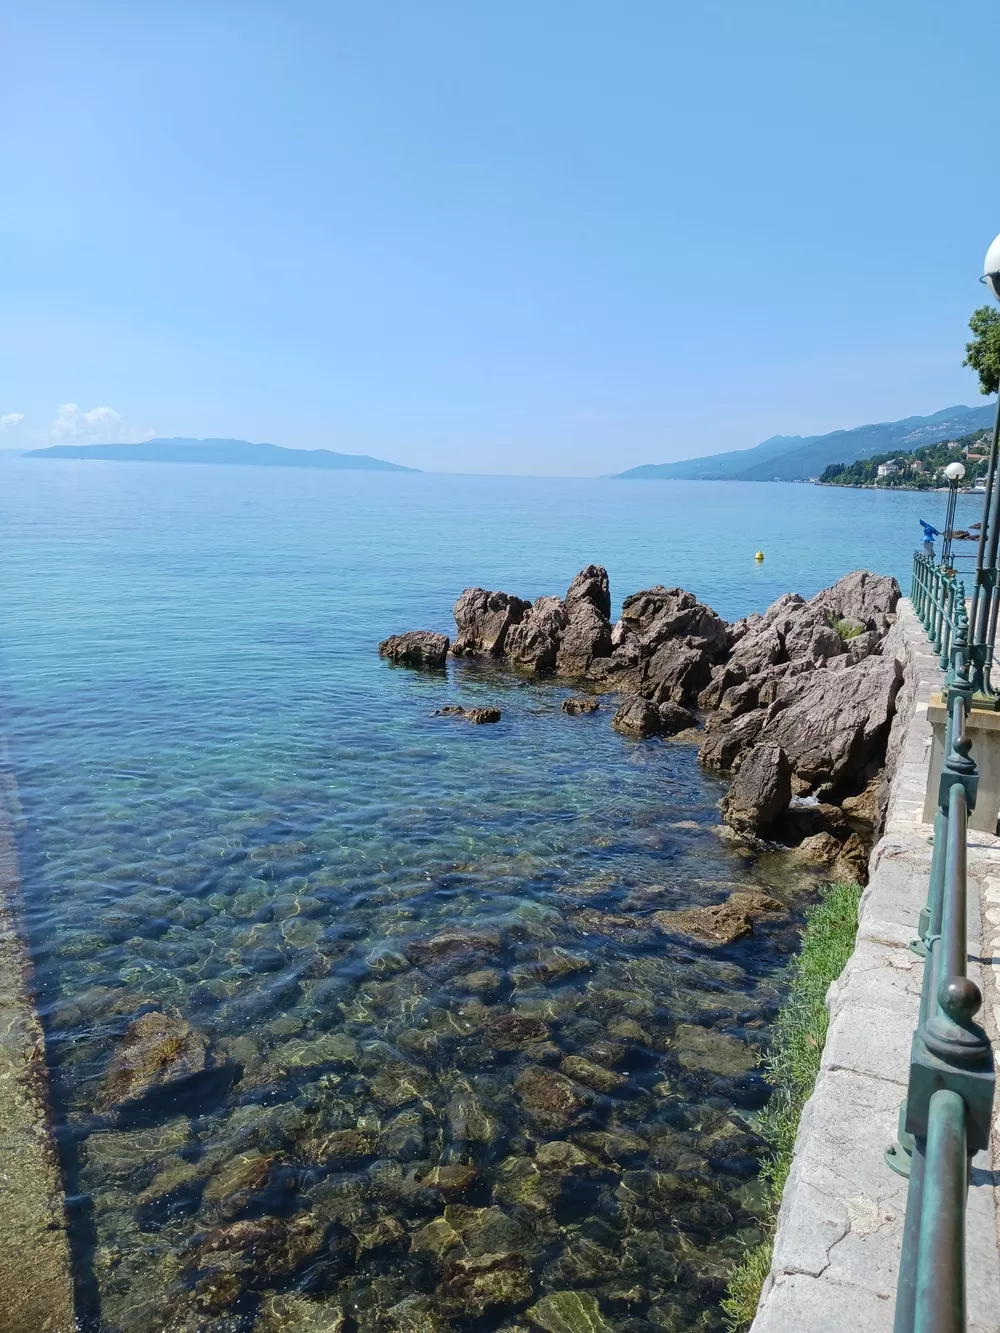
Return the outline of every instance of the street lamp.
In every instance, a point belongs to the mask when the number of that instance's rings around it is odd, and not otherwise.
[[[953,461],[944,468],[944,474],[949,484],[949,489],[942,549],[942,564],[945,569],[952,569],[952,547],[957,501],[958,485],[965,475],[965,467],[959,461]]]
[[[999,397],[986,474],[984,500],[977,555],[976,576],[970,615],[972,675],[973,688],[976,694],[991,696],[996,704],[1000,704],[1000,696],[995,695],[990,680],[990,674],[1000,601],[997,586],[997,559],[1000,542],[1000,487],[997,482],[998,440],[1000,436],[1000,395]],[[1000,234],[991,243],[986,255],[981,281],[988,286],[996,299],[1000,302]]]

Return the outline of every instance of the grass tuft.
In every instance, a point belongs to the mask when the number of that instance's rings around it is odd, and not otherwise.
[[[864,632],[864,627],[858,622],[836,618],[831,612],[827,617],[827,624],[838,633],[843,641],[848,641]]]
[[[764,1281],[770,1269],[775,1222],[789,1171],[801,1112],[813,1088],[818,1073],[829,1020],[824,998],[830,985],[840,975],[852,953],[856,939],[861,887],[850,883],[834,883],[822,892],[819,902],[807,911],[800,951],[790,965],[790,983],[787,998],[775,1022],[771,1047],[763,1061],[764,1075],[774,1090],[758,1122],[761,1134],[770,1143],[772,1155],[762,1164],[761,1173],[767,1210],[767,1239],[746,1251],[730,1273],[722,1308],[730,1333],[743,1333],[753,1321]]]

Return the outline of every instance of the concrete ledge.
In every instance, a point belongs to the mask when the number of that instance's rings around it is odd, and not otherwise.
[[[58,1161],[50,1133],[44,1037],[31,992],[29,959],[18,927],[16,906],[21,888],[8,804],[10,785],[0,788],[0,1329],[5,1333],[70,1333],[76,1326],[62,1183]]]
[[[931,827],[922,821],[931,745],[928,700],[941,687],[942,673],[909,602],[903,601],[892,637],[905,674],[889,748],[889,786],[884,832],[870,859],[870,882],[860,902],[858,944],[842,975],[829,992],[830,1027],[817,1084],[803,1114],[778,1220],[772,1267],[761,1297],[752,1333],[891,1333],[907,1185],[884,1161],[883,1151],[896,1137],[899,1105],[906,1088],[911,1040],[919,1007],[923,963],[909,949],[926,896],[931,860]],[[1000,1268],[992,1152],[975,1159],[967,1217],[967,1288],[970,1333],[1000,1333]],[[994,976],[1000,977],[1000,838],[981,832],[969,838],[971,972],[989,998]],[[980,966],[979,878],[994,896],[987,905],[995,917],[985,964]],[[990,1023],[1000,1020],[1000,999],[991,1008]]]

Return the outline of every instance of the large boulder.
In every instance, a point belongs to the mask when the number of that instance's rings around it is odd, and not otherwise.
[[[536,599],[525,616],[509,630],[506,639],[507,655],[511,665],[519,670],[540,674],[554,673],[562,637],[568,623],[566,609],[561,599],[553,596],[543,596]]]
[[[531,607],[530,602],[500,591],[488,591],[481,588],[468,588],[459,597],[452,609],[458,631],[451,651],[456,655],[479,653],[501,656],[505,650],[507,636],[511,627],[520,622]]]
[[[445,664],[449,648],[449,640],[447,636],[432,631],[418,630],[391,636],[379,644],[379,655],[395,663],[408,666],[437,669],[442,668]]]
[[[763,742],[754,746],[744,759],[722,805],[723,818],[736,832],[753,837],[761,837],[767,834],[775,820],[787,809],[792,796],[791,785],[792,768],[784,751],[779,745]]]
[[[853,571],[810,599],[808,606],[821,612],[830,620],[858,621],[868,630],[883,636],[894,622],[897,604],[901,595],[899,586],[894,577],[879,575],[863,569]]]
[[[666,588],[658,585],[627,597],[623,603],[621,620],[616,628],[617,644],[624,648],[631,644],[640,660],[650,657],[660,645],[670,640],[682,639],[704,651],[712,662],[725,655],[729,645],[729,636],[727,624],[708,606],[699,602],[691,593],[679,588]]]
[[[711,658],[708,652],[693,639],[667,640],[658,647],[652,657],[640,668],[637,689],[644,695],[659,703],[670,701],[683,705],[693,703],[710,680],[711,670]]]
[[[585,599],[571,601],[567,598],[565,605],[567,622],[560,641],[556,658],[556,669],[558,674],[566,676],[583,676],[588,674],[595,659],[609,658],[612,651],[610,620],[590,601]]]
[[[607,622],[610,618],[611,604],[608,574],[604,567],[591,564],[583,568],[573,580],[566,594],[565,603],[567,610],[581,602],[589,603]]]
[[[838,671],[818,670],[785,684],[791,694],[772,705],[762,730],[763,739],[783,748],[796,775],[813,785],[835,785],[860,773],[870,760],[881,757],[887,738],[902,674],[896,661],[879,656],[866,658],[854,665]]]

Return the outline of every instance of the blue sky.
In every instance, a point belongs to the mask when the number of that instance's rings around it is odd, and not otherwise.
[[[996,12],[980,0],[808,3],[540,0],[325,3],[240,0],[93,0],[89,5],[34,0],[0,7],[0,166],[5,184],[0,212],[0,444],[14,448],[50,441],[139,439],[151,435],[227,436],[372,454],[432,470],[585,475],[753,444],[772,434],[806,434],[980,401],[974,377],[960,366],[968,314],[986,298],[976,279],[1000,220],[991,48]]]

